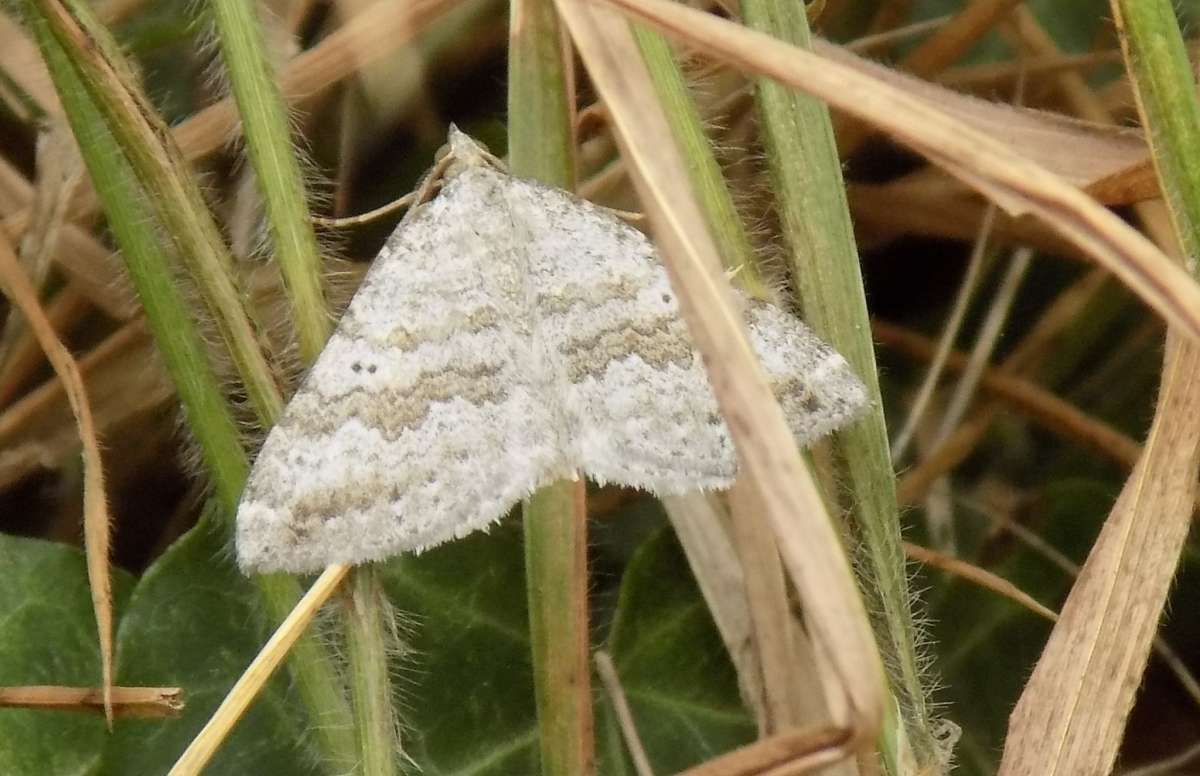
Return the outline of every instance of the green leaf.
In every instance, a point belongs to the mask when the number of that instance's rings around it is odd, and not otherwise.
[[[656,773],[674,773],[754,740],[756,725],[743,707],[738,692],[736,674],[678,543],[670,530],[663,530],[644,543],[633,557],[624,575],[618,608],[608,637],[608,647],[627,697],[636,728]],[[597,716],[601,774],[630,774],[612,711],[604,700]]]
[[[249,580],[239,572],[215,515],[208,513],[195,528],[174,544],[144,575],[137,586],[118,631],[117,660],[118,680],[123,684],[183,687],[186,708],[180,719],[119,721],[104,752],[103,773],[131,775],[165,773],[205,723],[269,635],[258,604],[259,596]],[[290,697],[281,671],[262,693],[205,770],[206,776],[260,773],[315,774],[322,773],[304,747],[308,724],[298,701]]]
[[[538,773],[538,744],[528,630],[520,523],[510,519],[487,535],[477,534],[415,557],[398,558],[383,567],[382,576],[391,601],[400,609],[405,654],[396,662],[406,755],[426,774],[438,776],[503,776]],[[618,607],[608,641],[642,737],[657,773],[676,771],[753,740],[756,728],[739,700],[734,669],[670,529],[657,532],[636,551],[624,576]],[[601,774],[629,774],[622,744],[606,699],[597,691],[598,756]],[[607,581],[593,577],[593,586]]]
[[[505,776],[538,773],[538,744],[528,630],[520,523],[511,519],[488,534],[477,534],[415,557],[400,557],[380,567],[385,588],[397,611],[403,646],[393,661],[406,757],[424,774],[435,776]],[[157,774],[165,771],[202,725],[266,636],[251,586],[232,565],[229,548],[206,521],[171,548],[140,582],[119,632],[118,666],[122,682],[184,686],[188,706],[184,719],[122,722],[105,753],[104,773]],[[755,727],[739,701],[734,671],[673,535],[665,529],[636,551],[626,573],[608,644],[621,675],[635,718],[656,770],[670,773],[752,740]],[[317,773],[299,742],[305,740],[304,720],[277,679],[240,723],[205,773]],[[600,700],[598,724],[609,745],[601,757],[604,774],[627,773],[620,742],[605,700]]]
[[[98,686],[101,676],[96,630],[83,553],[72,547],[40,540],[0,535],[0,568],[4,569],[4,584],[0,586],[0,685],[12,686],[48,684],[76,686]],[[72,774],[93,772],[106,734],[102,715],[62,711],[2,709],[0,713],[0,774]],[[131,586],[129,576],[117,569],[113,573],[114,606],[119,609]]]
[[[476,534],[417,556],[399,557],[381,568],[384,586],[400,614],[405,650],[396,664],[397,690],[406,755],[428,776],[538,774],[538,743],[519,520],[509,520],[488,534]]]

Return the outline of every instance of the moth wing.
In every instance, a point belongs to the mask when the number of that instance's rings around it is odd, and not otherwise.
[[[493,171],[469,169],[451,179],[440,196],[399,227],[381,252],[323,352],[261,447],[236,517],[239,563],[248,570],[306,572],[335,563],[357,564],[429,547],[488,526],[546,479],[569,472],[554,420],[556,405],[539,376],[542,367],[531,348],[530,325],[520,268],[514,264],[512,218],[495,200],[505,180]]]
[[[802,321],[776,306],[760,302],[748,302],[746,319],[750,340],[762,364],[798,445],[805,448],[820,438],[858,419],[869,405],[866,389],[843,356],[823,341]]]
[[[697,488],[728,488],[737,472],[735,450],[698,354],[680,314],[666,271],[646,237],[601,209],[557,191],[525,182],[508,190],[512,207],[530,231],[525,240],[537,265],[533,272],[540,341],[553,362],[561,365],[559,388],[569,417],[574,456],[593,479],[634,486],[660,494],[677,494]],[[801,321],[773,306],[743,299],[749,334],[799,444],[805,445],[854,418],[866,404],[865,391],[842,357],[819,340]]]

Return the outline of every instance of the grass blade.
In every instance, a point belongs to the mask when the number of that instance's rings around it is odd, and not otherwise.
[[[250,467],[236,421],[208,357],[207,350],[154,225],[155,218],[122,148],[105,129],[106,121],[59,42],[35,13],[29,19],[61,96],[86,163],[146,315],[148,325],[180,397],[188,429],[194,435],[223,516],[229,519],[233,514]],[[313,719],[323,720],[316,737],[323,758],[336,767],[347,767],[356,761],[349,712],[326,653],[314,640],[304,637],[294,649],[291,667],[300,694]],[[280,574],[256,578],[269,617],[281,622],[302,593],[295,579]]]
[[[86,390],[75,359],[60,341],[38,300],[36,292],[8,241],[0,239],[0,284],[13,306],[19,309],[33,331],[60,380],[75,416],[83,449],[84,466],[83,517],[88,576],[98,631],[102,673],[102,694],[105,717],[111,729],[113,719],[113,618],[110,570],[110,522],[98,436]]]
[[[558,481],[541,488],[523,503],[527,591],[542,770],[546,776],[584,776],[594,772],[594,744],[589,655],[586,498],[583,479]],[[565,46],[551,0],[515,0],[511,7],[509,58],[509,157],[512,174],[569,190],[574,188],[572,94],[565,65]]]
[[[215,0],[210,5],[217,29],[217,36],[242,125],[246,148],[264,204],[274,259],[280,267],[291,306],[291,318],[302,362],[310,364],[321,350],[332,329],[321,281],[321,260],[305,197],[306,189],[291,139],[285,104],[276,78],[265,51],[255,5],[235,0]]]
[[[1197,488],[1196,476],[1200,455],[1200,346],[1170,331],[1158,407],[1143,452],[1094,545],[1012,717],[1000,771],[1003,776],[1111,771],[1191,523]],[[1188,257],[1200,246],[1200,164],[1195,149],[1200,137],[1200,105],[1195,98],[1195,83],[1172,4],[1151,0],[1112,4],[1140,112],[1179,241]]]
[[[1143,236],[1087,196],[1038,165],[928,103],[852,68],[725,20],[663,0],[606,0],[609,4],[740,67],[807,92],[837,108],[875,124],[989,198],[1011,214],[1030,214],[1042,219],[1110,272],[1189,339],[1200,340],[1200,286]]]
[[[913,601],[900,542],[900,517],[860,266],[829,111],[821,102],[763,77],[755,81],[755,93],[783,235],[791,264],[792,276],[807,320],[819,334],[843,354],[867,387],[872,407],[863,419],[835,434],[835,444],[848,476],[846,503],[852,505],[852,530],[859,542],[861,585],[876,623],[876,634],[919,766],[942,758],[931,731],[932,722],[923,687],[912,611]],[[811,43],[804,6],[773,0],[741,0],[745,23],[803,49]],[[900,766],[890,762],[893,773]]]
[[[233,262],[202,195],[168,129],[137,89],[107,33],[82,5],[72,0],[70,11],[57,0],[30,0],[79,74],[79,78],[129,162],[142,187],[146,190],[148,203],[168,233],[180,258],[185,262],[229,352],[261,424],[270,427],[282,408],[282,400],[274,373],[265,360],[254,324],[247,314],[233,276]]]
[[[825,687],[831,715],[843,736],[832,745],[840,754],[859,747],[877,733],[884,704],[882,670],[864,610],[837,534],[749,344],[705,220],[690,191],[688,175],[626,23],[595,3],[561,0],[556,4],[581,52],[598,91],[610,109],[621,147],[652,224],[684,317],[704,360],[723,415],[727,418],[739,456],[740,470],[754,478],[762,491],[764,509],[775,532],[786,567],[802,595],[809,624],[828,661]]]

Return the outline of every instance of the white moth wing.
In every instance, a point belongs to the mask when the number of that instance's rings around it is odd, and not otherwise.
[[[238,560],[246,570],[312,571],[336,562],[356,564],[420,550],[488,526],[541,483],[572,471],[564,458],[557,404],[544,379],[545,366],[533,349],[525,281],[509,212],[496,204],[498,179],[489,170],[471,168],[449,180],[441,194],[398,228],[379,255],[331,339],[259,452],[237,515]]]
[[[802,321],[773,305],[759,302],[749,302],[746,317],[750,340],[762,364],[798,445],[805,447],[861,416],[868,405],[866,390],[843,356],[823,341]]]
[[[666,272],[646,236],[597,207],[557,190],[516,180],[506,189],[514,215],[526,233],[520,241],[529,251],[539,331],[549,362],[556,364],[576,461],[594,480],[640,487],[660,495],[730,486],[737,471],[736,453],[701,361],[682,318]],[[798,319],[771,305],[747,300],[738,294],[746,310],[748,332],[799,444],[805,445],[854,418],[866,405],[865,391],[842,357],[822,342]]]
[[[574,458],[592,479],[638,487],[660,494],[727,486],[736,471],[735,455],[713,396],[679,315],[669,281],[646,237],[603,210],[556,190],[523,181],[509,188],[511,206],[527,226],[530,255],[538,258],[531,274],[538,314],[540,338],[557,370],[559,389],[566,407]]]
[[[640,487],[662,495],[730,485],[737,470],[733,445],[663,268],[646,238],[605,211],[551,188],[509,177],[486,165],[486,154],[463,134],[451,132],[451,144],[457,165],[439,197],[412,214],[388,240],[325,349],[261,449],[237,516],[239,561],[246,570],[310,572],[333,563],[362,563],[435,545],[488,526],[540,485],[583,469],[596,480]],[[850,420],[865,406],[865,391],[842,358],[793,317],[765,304],[744,301],[750,335],[797,439],[804,444]]]

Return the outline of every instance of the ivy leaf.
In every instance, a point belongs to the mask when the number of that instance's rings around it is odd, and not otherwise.
[[[384,583],[406,634],[405,654],[397,661],[398,707],[404,709],[405,751],[422,773],[437,775],[505,776],[538,772],[538,736],[529,643],[520,522],[511,519],[487,535],[478,534],[413,557],[397,558],[383,568]],[[618,604],[607,643],[619,672],[641,736],[657,773],[675,772],[753,740],[756,727],[739,699],[735,672],[672,532],[665,528],[637,549],[623,576]],[[599,773],[614,776],[631,772],[609,703],[596,686]]]
[[[529,638],[520,522],[511,519],[487,534],[478,533],[422,554],[394,559],[383,568],[384,584],[403,624],[408,621],[405,650],[398,658],[396,690],[398,707],[401,711],[405,754],[428,776],[537,774],[538,770],[538,741]]]
[[[640,737],[656,773],[675,773],[755,740],[756,726],[740,701],[735,670],[677,541],[670,529],[663,529],[637,550],[624,574],[618,605],[607,642]],[[632,773],[610,705],[605,699],[597,713],[601,773],[614,774]]]
[[[271,632],[257,604],[258,594],[248,579],[235,566],[226,533],[210,510],[190,532],[174,543],[144,574],[134,591],[118,631],[117,656],[118,679],[123,685],[182,686],[186,707],[178,719],[120,720],[104,749],[103,773],[155,776],[166,772],[198,733]],[[317,774],[322,772],[304,747],[306,722],[299,701],[289,697],[285,671],[280,671],[236,726],[205,770],[206,776],[258,773]]]
[[[100,666],[96,628],[83,553],[72,547],[48,541],[0,535],[0,568],[4,569],[5,580],[0,590],[0,686],[40,685],[99,686]],[[82,774],[94,771],[106,733],[103,715],[66,711],[0,709],[0,774]],[[128,574],[113,570],[114,608],[119,611],[132,587]]]

